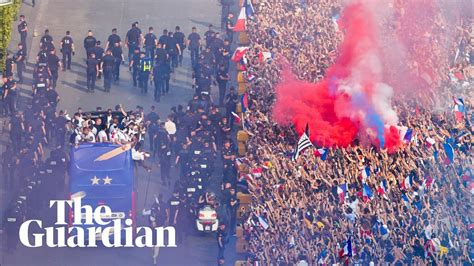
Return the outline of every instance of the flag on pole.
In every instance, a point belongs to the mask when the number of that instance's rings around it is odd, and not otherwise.
[[[236,32],[241,32],[246,30],[246,18],[247,20],[246,10],[245,6],[243,6],[240,12],[235,25],[233,29]]]
[[[388,191],[387,186],[387,182],[384,178],[380,183],[379,188],[378,187],[377,192],[381,195],[386,199],[388,199],[387,194]]]
[[[251,0],[245,0],[244,3],[245,12],[247,17],[252,17],[254,14],[254,8],[252,4]]]
[[[300,153],[305,149],[313,146],[309,138],[309,129],[308,124],[306,124],[306,128],[304,133],[301,136],[299,140],[294,154],[293,155],[292,160],[295,161],[296,161],[299,156]]]

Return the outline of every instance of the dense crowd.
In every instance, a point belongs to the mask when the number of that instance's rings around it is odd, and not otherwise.
[[[394,101],[401,126],[412,128],[414,137],[393,153],[373,147],[362,146],[355,142],[348,147],[327,147],[319,150],[310,148],[295,161],[291,161],[291,151],[295,149],[298,136],[292,128],[282,128],[272,120],[271,109],[276,96],[274,88],[279,81],[281,67],[278,60],[262,60],[262,53],[271,52],[273,58],[283,57],[289,61],[298,78],[310,81],[320,80],[337,55],[337,47],[344,36],[337,23],[342,1],[277,1],[265,0],[258,3],[254,17],[248,23],[248,34],[251,42],[245,66],[250,101],[244,124],[251,137],[246,158],[241,160],[241,185],[248,188],[253,198],[251,212],[244,227],[249,244],[248,251],[254,260],[276,265],[352,263],[363,265],[379,265],[385,262],[395,265],[417,264],[472,265],[473,236],[470,203],[472,199],[471,115],[470,104],[473,73],[472,18],[460,17],[455,32],[456,38],[448,44],[449,50],[437,43],[435,48],[409,47],[421,53],[436,53],[448,50],[453,60],[417,62],[427,69],[436,63],[436,82],[429,85],[433,91],[443,91],[430,101],[438,106],[417,104],[415,100],[398,98]],[[445,39],[443,28],[448,26],[435,14],[430,21],[422,21],[435,28],[431,43]],[[464,99],[466,111],[462,120],[456,119],[453,113],[453,96]],[[448,143],[454,147],[454,162],[449,162],[442,143]],[[347,252],[348,241],[352,250]],[[435,54],[434,59],[444,55]],[[396,1],[401,5],[407,1]]]

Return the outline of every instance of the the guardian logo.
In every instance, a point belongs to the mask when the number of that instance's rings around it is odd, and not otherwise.
[[[30,220],[26,221],[20,226],[19,233],[19,238],[22,244],[28,247],[41,247],[45,244],[49,247],[97,247],[97,242],[101,241],[104,247],[177,247],[175,241],[175,228],[170,226],[153,228],[147,227],[138,227],[134,230],[132,219],[113,219],[114,215],[109,207],[104,205],[100,206],[93,210],[91,206],[87,205],[82,206],[80,197],[72,200],[54,200],[50,201],[50,208],[56,205],[57,215],[57,219],[54,227],[50,227],[42,228],[42,220]],[[73,212],[73,222],[69,227],[66,221],[66,206],[69,206]],[[165,235],[167,235],[167,243],[165,246]],[[38,229],[45,232],[36,233]]]

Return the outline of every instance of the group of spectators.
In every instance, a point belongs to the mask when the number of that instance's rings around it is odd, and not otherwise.
[[[337,21],[343,8],[342,1],[327,0],[315,1],[284,1],[262,0],[255,4],[255,15],[247,22],[250,47],[246,54],[245,75],[248,81],[249,107],[244,116],[245,129],[251,135],[246,158],[239,161],[241,165],[240,184],[252,194],[251,210],[243,227],[249,245],[247,249],[250,259],[273,265],[322,265],[340,263],[380,265],[385,262],[395,265],[471,265],[473,257],[472,245],[474,238],[470,206],[472,198],[471,116],[470,103],[473,74],[472,17],[461,16],[454,27],[455,39],[447,49],[437,42],[445,39],[448,23],[438,18],[443,14],[436,13],[424,23],[435,29],[430,39],[436,49],[425,47],[419,53],[437,53],[448,50],[452,60],[416,62],[422,67],[427,69],[434,64],[436,77],[430,85],[430,90],[441,93],[431,93],[430,105],[422,105],[412,99],[397,98],[394,103],[402,125],[413,129],[413,139],[393,153],[373,147],[362,146],[355,142],[348,147],[326,147],[324,157],[320,151],[310,148],[295,161],[291,161],[291,151],[295,150],[298,136],[293,128],[281,127],[271,120],[271,110],[276,96],[274,88],[279,81],[281,67],[276,60],[261,60],[262,54],[270,52],[274,58],[284,56],[299,79],[315,82],[324,77],[325,70],[335,61],[338,45],[344,37],[343,31],[339,30]],[[453,96],[464,99],[465,112],[463,119],[456,119],[453,113]],[[448,162],[442,143],[450,143],[454,148],[454,162]],[[407,1],[401,0],[393,8],[400,13],[413,11],[409,10],[400,11],[398,4],[407,7]],[[433,58],[443,57],[437,54]]]

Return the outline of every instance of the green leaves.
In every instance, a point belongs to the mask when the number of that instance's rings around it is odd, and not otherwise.
[[[4,70],[6,56],[6,52],[8,48],[11,38],[13,24],[21,5],[21,0],[14,0],[14,3],[11,5],[0,7],[0,69]]]

